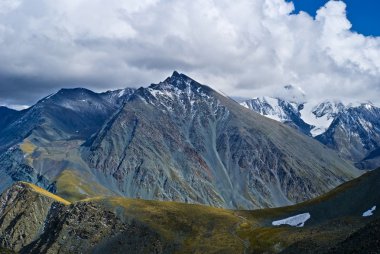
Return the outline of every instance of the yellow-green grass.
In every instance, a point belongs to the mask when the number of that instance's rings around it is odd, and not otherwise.
[[[327,244],[336,236],[335,227],[330,227],[326,229],[306,228],[296,228],[285,226],[280,227],[264,226],[263,221],[288,212],[292,207],[246,211],[236,211],[211,207],[207,206],[163,201],[153,201],[120,197],[110,197],[98,196],[84,199],[79,202],[91,202],[99,204],[129,221],[133,219],[147,226],[158,233],[164,242],[173,243],[177,247],[177,253],[242,253],[246,252],[251,253],[277,253],[293,243],[305,239],[312,239]],[[28,184],[37,192],[54,199],[67,205],[69,202],[34,185]],[[67,171],[65,177],[77,172]]]
[[[48,191],[33,184],[25,182],[22,182],[25,184],[31,188],[32,188],[32,190],[42,195],[53,199],[66,205],[70,205],[71,203],[68,201]]]
[[[29,140],[25,139],[19,146],[22,151],[25,155],[27,155],[26,159],[29,165],[32,166],[33,162],[33,160],[30,155],[35,151],[37,147],[32,143]]]
[[[29,141],[30,140],[25,139],[19,146],[22,151],[26,154],[31,154],[35,151],[36,147],[34,144]]]
[[[329,225],[330,221],[309,227],[297,228],[287,226],[273,227],[269,223],[279,217],[285,217],[305,208],[310,209],[316,204],[337,198],[345,192],[356,187],[371,176],[366,175],[348,183],[342,185],[330,192],[318,198],[297,205],[279,208],[248,211],[235,211],[200,205],[161,201],[152,201],[137,199],[130,199],[122,197],[105,197],[93,190],[89,182],[81,182],[83,178],[77,172],[70,170],[64,170],[58,179],[57,184],[59,190],[73,199],[83,202],[94,202],[103,206],[129,221],[133,219],[147,226],[157,232],[166,242],[176,244],[178,253],[244,253],[245,249],[249,253],[277,253],[293,243],[304,240],[310,240],[326,246],[335,241],[342,241],[352,227],[359,227],[361,223],[360,218],[352,222],[350,218],[337,218],[339,227]],[[78,186],[83,187],[86,192],[91,193],[92,197],[79,195],[77,191],[73,191]]]
[[[110,195],[110,191],[101,185],[93,181],[88,181],[89,177],[83,175],[77,171],[67,169],[62,171],[55,180],[56,181],[57,195],[61,196],[66,199],[72,202],[78,201],[84,199],[91,197]]]
[[[243,241],[237,234],[240,227],[252,228],[254,223],[248,221],[236,215],[234,211],[206,206],[162,201],[153,201],[134,199],[129,199],[121,197],[117,197],[97,198],[85,200],[101,204],[114,211],[120,211],[121,207],[123,212],[121,216],[139,221],[151,228],[160,234],[166,241],[180,244],[179,253],[243,253],[245,247]]]
[[[119,211],[121,207],[123,212],[121,215],[130,219],[132,218],[143,223],[156,231],[168,241],[178,243],[179,246],[178,253],[244,253],[244,249],[249,253],[277,253],[295,241],[307,237],[308,229],[299,229],[286,226],[282,227],[262,226],[261,222],[268,216],[260,213],[255,216],[243,217],[244,212],[211,207],[202,205],[186,204],[173,202],[159,201],[151,201],[135,199],[129,199],[121,197],[112,197],[104,198],[98,197],[91,199],[84,200],[101,204],[114,211]],[[272,209],[265,209],[270,216]]]

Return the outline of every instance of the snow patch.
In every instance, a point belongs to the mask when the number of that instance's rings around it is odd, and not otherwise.
[[[296,227],[303,227],[305,222],[311,218],[311,217],[310,213],[304,213],[302,214],[296,215],[285,219],[274,221],[272,223],[273,226],[288,225]]]
[[[119,98],[123,96],[125,93],[125,89],[123,89],[119,91],[118,96]]]
[[[306,123],[315,127],[310,131],[313,137],[317,136],[324,133],[329,127],[335,118],[331,115],[327,113],[321,116],[317,117],[313,112],[317,106],[314,105],[309,103],[305,103],[303,108],[300,112],[301,115],[301,119]]]
[[[369,210],[367,211],[362,214],[362,217],[367,217],[372,216],[374,211],[376,210],[376,206],[374,206]]]

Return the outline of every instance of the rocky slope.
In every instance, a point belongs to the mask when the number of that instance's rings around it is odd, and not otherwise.
[[[124,222],[113,213],[96,204],[89,202],[84,202],[70,205],[69,202],[34,185],[20,182],[14,185],[0,196],[1,203],[0,216],[1,223],[0,230],[0,246],[5,249],[21,253],[102,253],[106,250],[115,253],[125,253],[125,249],[130,253],[162,253],[162,247],[170,251],[170,248],[161,243],[160,236],[153,230],[132,220]]]
[[[243,108],[235,102],[200,84],[186,76],[175,72],[172,76],[161,83],[138,89],[119,112],[106,124],[100,132],[85,144],[82,155],[96,175],[103,176],[102,181],[107,187],[126,196],[148,199],[171,200],[232,208],[254,208],[284,205],[302,201],[316,196],[357,175],[354,168],[317,142],[283,125]]]

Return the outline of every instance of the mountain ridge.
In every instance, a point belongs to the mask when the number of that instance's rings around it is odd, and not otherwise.
[[[98,94],[84,89],[64,89],[43,99],[25,113],[13,126],[17,126],[6,130],[14,136],[2,136],[5,132],[0,132],[0,140],[9,140],[0,156],[1,187],[5,188],[15,181],[29,181],[63,196],[70,201],[101,195],[121,195],[129,197],[198,203],[231,208],[251,208],[270,207],[296,203],[319,195],[344,182],[361,174],[351,164],[341,159],[333,152],[314,140],[290,128],[244,108],[234,101],[178,72],[174,72],[172,76],[162,82],[134,90],[122,90]],[[121,103],[116,101],[124,96]]]
[[[379,147],[380,143],[380,124],[378,120],[380,116],[380,109],[370,102],[360,103],[352,103],[344,104],[338,100],[328,100],[313,105],[304,100],[300,102],[288,101],[279,97],[263,97],[247,100],[240,103],[240,104],[267,117],[284,123],[292,127],[309,136],[313,136],[318,141],[336,151],[343,157],[353,162],[362,169],[372,169],[377,168],[380,164],[375,162],[379,160],[373,160],[369,163],[363,162],[370,153]]]

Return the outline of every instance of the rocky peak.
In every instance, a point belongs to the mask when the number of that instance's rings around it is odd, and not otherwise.
[[[323,102],[314,107],[314,108],[312,111],[312,112],[316,117],[320,117],[327,116],[327,119],[333,118],[346,109],[346,106],[341,102],[336,100],[330,101],[327,100]]]
[[[173,112],[179,109],[189,113],[199,108],[199,105],[206,103],[210,105],[218,105],[217,98],[212,92],[212,89],[195,81],[187,76],[179,73],[175,71],[172,75],[160,83],[151,85],[147,88],[139,88],[131,98],[138,98],[142,99],[146,102],[160,108],[165,111]]]
[[[176,71],[174,71],[172,75],[164,80],[164,81],[157,84],[153,84],[149,87],[153,89],[164,90],[169,90],[176,91],[180,90],[182,91],[192,89],[190,88],[194,86],[197,87],[197,88],[201,86],[201,85],[184,74],[181,74]]]

